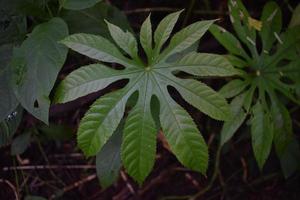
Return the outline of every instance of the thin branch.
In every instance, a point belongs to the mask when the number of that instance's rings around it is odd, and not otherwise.
[[[6,184],[11,188],[14,193],[15,199],[18,200],[19,200],[19,199],[18,193],[16,187],[9,181],[4,179],[0,179],[0,184],[1,182]]]
[[[20,170],[42,170],[57,169],[61,170],[68,169],[94,169],[97,167],[94,165],[30,165],[28,166],[20,166],[12,167],[14,166],[3,167],[2,169],[3,171]]]

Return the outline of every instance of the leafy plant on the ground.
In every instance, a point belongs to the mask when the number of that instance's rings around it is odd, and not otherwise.
[[[67,53],[67,48],[57,42],[68,35],[68,28],[69,26],[71,33],[79,32],[79,27],[88,33],[98,33],[106,37],[109,35],[105,23],[103,19],[106,18],[125,27],[129,27],[126,16],[113,6],[103,3],[98,0],[83,1],[73,0],[38,0],[34,1],[28,0],[11,0],[13,1],[1,0],[0,5],[0,86],[0,93],[1,97],[0,102],[0,132],[3,140],[1,143],[5,144],[10,141],[19,123],[13,122],[20,122],[22,110],[15,112],[19,104],[35,117],[47,124],[50,104],[49,95],[56,80],[57,76],[65,61]],[[18,118],[14,119],[14,113],[18,113]],[[28,30],[31,33],[26,37]],[[86,27],[81,26],[88,24]]]
[[[296,48],[300,43],[300,26],[295,26],[282,32],[282,22],[281,11],[278,5],[274,2],[270,2],[265,5],[262,13],[260,21],[252,18],[240,0],[230,0],[228,6],[231,22],[236,33],[237,37],[215,24],[209,29],[214,36],[230,53],[227,57],[236,68],[240,70],[239,77],[232,80],[221,88],[219,92],[226,98],[233,98],[230,105],[234,115],[232,119],[226,122],[223,127],[221,134],[221,145],[225,144],[233,135],[246,119],[249,114],[251,116],[249,121],[251,128],[252,146],[256,160],[260,169],[262,169],[270,153],[273,142],[279,158],[284,154],[293,139],[292,121],[288,110],[282,100],[286,99],[299,105],[299,99],[296,94],[297,85],[295,80],[299,81],[300,73],[300,64],[299,53]]]
[[[160,122],[164,134],[173,152],[181,163],[187,167],[205,174],[208,163],[208,150],[205,142],[191,116],[179,105],[175,102],[169,92],[170,87],[175,88],[187,102],[212,118],[219,120],[224,120],[230,117],[230,110],[225,99],[219,94],[202,82],[191,79],[178,78],[174,73],[182,71],[198,77],[221,76],[232,76],[238,73],[224,57],[212,54],[192,52],[175,62],[165,61],[171,56],[185,50],[198,41],[214,22],[213,20],[195,22],[177,33],[171,38],[168,46],[162,50],[170,35],[181,12],[175,12],[165,17],[159,24],[153,36],[151,24],[149,16],[142,25],[140,33],[140,43],[148,58],[146,64],[140,59],[138,51],[138,44],[135,37],[129,31],[125,31],[107,21],[108,28],[113,39],[122,51],[108,40],[100,36],[82,33],[72,35],[64,39],[62,43],[74,50],[93,59],[108,63],[116,63],[122,65],[125,69],[115,69],[100,63],[82,67],[68,75],[60,84],[56,90],[55,103],[64,103],[103,89],[117,80],[128,80],[126,86],[103,96],[96,100],[85,115],[79,126],[77,140],[79,146],[87,156],[96,155],[108,141],[124,116],[125,109],[127,102],[131,97],[136,95],[136,101],[125,120],[121,149],[121,157],[126,170],[137,182],[142,183],[152,169],[155,160],[157,128]],[[154,116],[152,104],[155,99],[159,101],[159,117]],[[124,52],[126,56],[120,52]]]

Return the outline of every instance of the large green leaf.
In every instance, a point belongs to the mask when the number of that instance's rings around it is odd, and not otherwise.
[[[271,150],[273,138],[274,131],[273,130],[274,127],[269,115],[263,108],[262,104],[260,102],[256,102],[258,103],[253,107],[252,111],[253,117],[251,120],[251,129],[252,145],[255,157],[257,162],[260,169],[262,169],[268,157]]]
[[[203,21],[194,24],[176,34],[171,41],[170,46],[162,54],[158,55],[156,63],[141,64],[123,55],[114,44],[99,36],[84,34],[78,34],[72,35],[63,40],[63,43],[80,53],[101,61],[123,64],[125,69],[117,70],[98,64],[86,66],[70,74],[60,85],[55,96],[57,103],[66,102],[96,91],[102,89],[111,83],[121,79],[128,79],[127,85],[101,97],[94,103],[81,121],[78,132],[78,144],[87,156],[95,155],[103,148],[119,124],[124,115],[126,105],[132,107],[126,116],[121,153],[122,160],[126,170],[140,185],[150,172],[154,164],[157,128],[161,125],[173,152],[182,164],[194,170],[205,173],[208,165],[208,150],[205,142],[189,114],[173,100],[168,90],[169,85],[174,87],[190,104],[216,119],[223,120],[230,117],[230,109],[224,98],[208,86],[196,80],[179,78],[172,74],[178,71],[184,71],[197,76],[222,76],[239,74],[225,58],[211,54],[191,54],[197,58],[194,63],[192,58],[186,59],[178,63],[174,61],[165,62],[168,56],[184,51],[198,40],[214,21]],[[151,33],[144,33],[148,30],[151,32],[150,17],[144,24],[140,37],[145,51],[152,57]],[[130,54],[135,45],[121,41],[116,36],[125,34],[119,29],[110,27],[113,37],[118,45],[126,52]],[[165,42],[167,35],[172,34],[167,32],[162,36],[157,36],[156,42],[160,44]],[[169,26],[165,24],[160,27]],[[158,107],[160,117],[158,118]]]
[[[246,88],[247,84],[246,82],[240,79],[234,79],[223,86],[219,91],[219,92],[223,97],[227,98],[231,98],[237,95],[238,95]]]
[[[100,183],[103,188],[106,188],[113,184],[113,183],[118,177],[121,166],[121,156],[120,152],[121,152],[122,130],[124,125],[125,124],[121,122],[119,126],[116,130],[112,136],[108,141],[103,147],[101,151],[97,154],[96,159],[96,165],[97,175],[99,179]]]
[[[15,49],[12,62],[13,72],[13,84],[14,92],[18,100],[26,110],[39,119],[48,124],[48,115],[50,102],[48,97],[51,90],[54,85],[57,76],[66,59],[67,52],[67,48],[57,42],[68,35],[68,28],[64,21],[58,18],[54,18],[48,22],[36,26],[30,35],[23,43],[20,48]]]
[[[75,10],[80,10],[88,8],[93,6],[97,3],[103,0],[59,0],[60,4],[60,6],[66,9]]]

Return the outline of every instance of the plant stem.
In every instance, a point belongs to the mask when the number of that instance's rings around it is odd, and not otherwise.
[[[185,16],[184,20],[182,24],[182,28],[185,27],[188,21],[188,20],[190,17],[192,13],[192,11],[194,7],[196,1],[195,0],[191,0],[190,3],[189,7]]]

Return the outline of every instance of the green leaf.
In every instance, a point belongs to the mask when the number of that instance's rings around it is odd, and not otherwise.
[[[227,103],[225,99],[219,94],[203,83],[190,79],[173,79],[173,81],[169,84],[174,87],[175,87],[185,100],[189,103],[209,116],[217,120],[226,120],[231,115],[228,104]]]
[[[291,20],[289,24],[289,27],[292,27],[300,25],[300,5],[299,3],[295,9],[294,8],[293,14]]]
[[[153,85],[149,79],[149,76],[146,76],[140,87],[139,92],[139,97],[136,105],[130,112],[125,124],[122,147],[122,158],[124,166],[129,175],[135,179],[140,185],[148,175],[152,169],[154,164],[155,159],[156,145],[156,134],[157,132],[154,121],[151,114],[150,105],[151,98],[153,87]]]
[[[13,74],[13,86],[14,92],[18,100],[26,110],[39,119],[48,124],[48,115],[50,102],[48,97],[55,82],[57,75],[64,63],[67,55],[67,48],[56,42],[68,35],[67,26],[64,21],[58,18],[54,18],[47,22],[36,26],[30,35],[23,43],[20,48],[15,50],[12,62]]]
[[[221,138],[220,145],[222,146],[233,137],[234,134],[242,124],[245,120],[247,115],[243,109],[243,105],[246,93],[244,93],[240,95],[235,97],[230,104],[230,108],[232,113],[232,118],[224,123],[224,124],[221,131]]]
[[[117,48],[115,45],[114,45],[108,40],[100,36],[93,35],[91,34],[86,34],[83,33],[79,34],[74,34],[66,38],[61,42],[73,50],[77,52],[87,56],[91,58],[96,59],[100,61],[112,63],[118,63],[127,66],[127,67],[132,65],[130,60],[124,56],[122,54]]]
[[[285,178],[289,178],[291,176],[297,171],[299,171],[300,167],[300,161],[299,163],[300,157],[300,149],[298,141],[295,139],[293,139],[289,144],[287,147],[287,148],[284,153],[280,156],[280,162],[283,173],[285,177]]]
[[[88,8],[93,6],[97,3],[103,0],[59,0],[60,4],[60,6],[66,9],[75,10],[80,10]]]
[[[282,22],[282,16],[281,11],[278,5],[274,2],[268,2],[264,7],[263,12],[261,18],[262,23],[262,27],[260,33],[263,45],[263,52],[268,54],[273,44],[276,40],[276,33],[278,37],[279,35],[281,30]]]
[[[11,155],[19,155],[24,153],[28,147],[29,146],[31,137],[31,133],[29,132],[25,132],[27,133],[24,133],[16,137],[13,141],[11,147]]]
[[[274,122],[274,143],[276,151],[276,152],[279,156],[283,154],[285,151],[293,136],[292,121],[288,110],[277,100],[273,98],[272,99],[272,107],[271,105],[272,118]]]
[[[219,94],[226,98],[231,98],[235,96],[240,94],[246,87],[248,84],[244,81],[240,79],[234,79],[226,84],[219,90]]]
[[[200,38],[209,27],[213,21],[203,21],[192,25],[175,35],[165,53],[158,55],[156,63],[149,62],[144,66],[127,58],[112,44],[102,37],[85,34],[77,34],[66,38],[63,42],[80,53],[101,61],[122,64],[126,69],[117,70],[97,64],[86,66],[70,74],[59,86],[55,98],[59,102],[66,102],[88,94],[104,88],[109,84],[121,79],[128,79],[127,85],[101,97],[95,101],[80,123],[77,139],[79,146],[87,156],[92,156],[101,151],[120,123],[123,117],[127,115],[122,142],[122,161],[128,173],[141,184],[151,171],[155,160],[156,134],[161,125],[173,152],[182,164],[194,170],[205,173],[208,165],[208,149],[191,116],[173,100],[167,87],[174,87],[190,104],[216,119],[225,119],[230,117],[230,109],[225,99],[211,88],[204,84],[195,80],[197,76],[221,76],[239,74],[224,57],[207,54],[191,54],[197,58],[195,63],[192,57],[182,61],[179,65],[176,61],[165,63],[167,57],[183,51],[187,49],[200,39]],[[150,18],[148,17],[141,32],[143,47],[152,52],[152,44],[151,34],[145,33],[147,30],[151,30]],[[191,75],[191,79],[184,79],[174,76],[173,73],[186,70]],[[124,114],[126,104],[128,108],[128,114]],[[166,39],[156,39],[160,42]]]
[[[270,153],[272,145],[274,131],[273,128],[273,124],[270,118],[270,115],[264,111],[263,107],[260,102],[257,102],[255,106],[253,106],[252,111],[253,116],[251,120],[251,129],[252,145],[255,157],[259,167],[262,171],[262,169]]]
[[[146,54],[148,59],[148,64],[152,59],[152,53],[153,49],[152,44],[152,27],[150,18],[151,16],[149,13],[149,15],[143,23],[141,27],[140,34],[140,41],[141,45],[143,48]]]
[[[128,30],[125,32],[120,28],[117,26],[106,21],[109,30],[112,37],[118,46],[122,49],[133,58],[137,58],[138,54],[138,51],[137,42],[135,38]]]
[[[228,54],[230,55],[225,55],[225,58],[234,66],[238,68],[243,68],[247,67],[248,63],[244,60],[241,59],[236,56],[232,55]]]
[[[114,24],[120,26],[124,30],[131,30],[129,23],[125,14],[115,7],[107,4],[103,2],[101,2],[92,7],[82,10],[62,10],[60,15],[65,21],[68,25],[70,33],[74,34],[75,33],[85,33],[98,34],[106,38],[111,39],[109,32],[107,28],[107,24],[104,22],[104,18]]]
[[[239,55],[247,59],[249,57],[242,47],[242,46],[238,39],[232,34],[223,28],[217,25],[213,24],[210,28],[209,30],[212,34],[218,41],[224,47],[232,54],[237,55]]]
[[[18,102],[15,96],[11,86],[10,79],[11,75],[9,66],[7,66],[10,60],[12,52],[12,45],[2,45],[0,48],[0,97],[1,95],[0,104],[0,111],[1,109],[0,116],[0,122],[2,121],[10,114],[15,110],[18,104]]]
[[[155,50],[155,56],[160,53],[161,48],[166,41],[167,41],[170,36],[173,29],[179,17],[179,16],[183,10],[180,11],[176,12],[175,12],[168,15],[164,18],[162,20],[158,25],[156,29],[154,34]]]
[[[70,74],[61,82],[56,91],[54,101],[58,103],[63,103],[71,101],[86,95],[100,90],[105,88],[110,84],[118,80],[124,79],[128,79],[136,74],[136,72],[131,70],[116,70],[101,64],[93,64],[80,68],[74,71]]]
[[[167,66],[173,70],[179,70],[188,73],[203,77],[208,76],[230,76],[237,75],[239,72],[235,69],[232,66],[223,56],[215,55],[214,54],[202,53],[191,52],[175,63],[172,63],[170,67],[169,66]]]
[[[188,113],[181,107],[174,102],[170,97],[160,96],[161,109],[160,114],[160,119],[163,131],[164,134],[172,150],[180,162],[185,166],[189,168],[202,173],[205,174],[208,166],[208,149],[202,136],[200,135],[194,122]]]
[[[121,166],[121,153],[120,155],[121,148],[122,134],[122,130],[125,124],[121,122],[119,126],[108,141],[103,147],[101,151],[97,154],[96,159],[96,165],[97,175],[99,179],[101,186],[101,187],[106,188],[110,186],[117,180]]]
[[[176,53],[178,53],[186,49],[192,45],[200,39],[213,23],[216,20],[206,20],[208,21],[204,21],[196,22],[192,24],[178,32],[172,37],[169,45],[163,52],[159,57],[159,60],[162,61],[166,59],[170,56]]]
[[[95,101],[84,117],[81,121],[79,126],[77,139],[79,147],[83,150],[86,156],[91,156],[96,155],[111,136],[117,127],[121,120],[124,114],[126,102],[131,94],[129,93],[130,87],[125,88],[117,91],[106,95],[102,97]]]
[[[249,26],[249,19],[251,19],[249,14],[247,10],[243,4],[241,0],[231,0],[229,1],[228,2],[228,8],[230,16],[230,19],[235,31],[239,38],[243,43],[247,45],[247,46],[250,50],[252,54],[252,55],[256,55],[256,31],[253,27]]]

